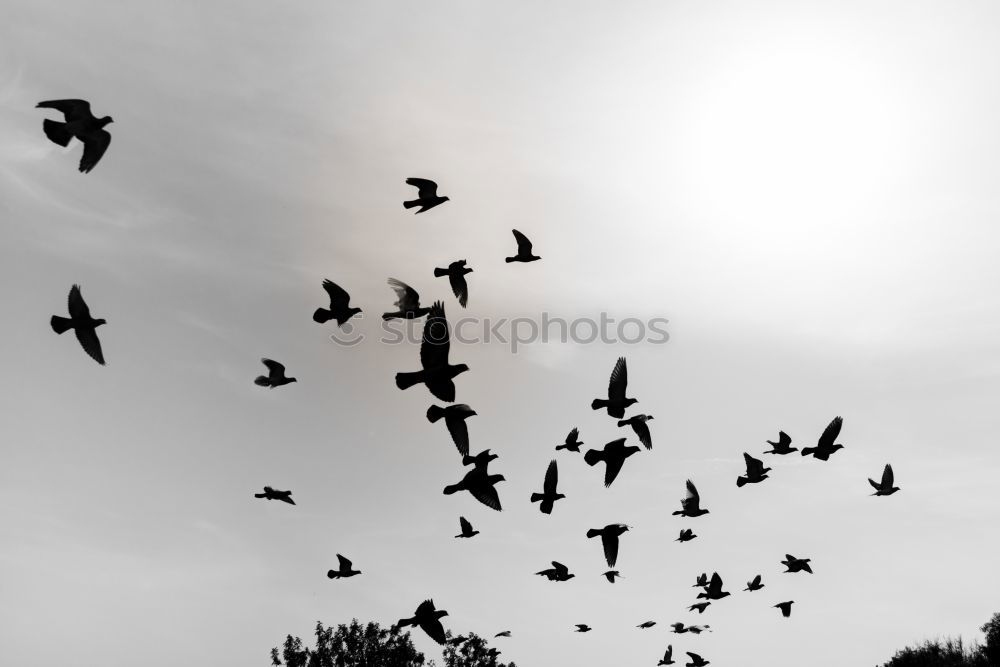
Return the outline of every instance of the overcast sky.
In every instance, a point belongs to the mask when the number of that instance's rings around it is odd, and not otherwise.
[[[668,643],[723,665],[872,665],[911,642],[941,635],[972,637],[1000,604],[996,433],[1000,427],[1000,226],[1000,7],[990,2],[578,2],[0,1],[0,198],[4,373],[0,445],[0,642],[5,663],[21,665],[262,665],[287,633],[307,637],[315,624],[375,620],[387,626],[432,596],[455,632],[514,633],[494,644],[519,665],[654,665]],[[449,317],[667,318],[670,342],[639,345],[453,345],[452,360],[472,368],[457,380],[458,398],[480,413],[469,421],[473,450],[496,450],[503,514],[441,489],[464,474],[444,427],[423,417],[433,398],[422,388],[396,390],[392,374],[418,368],[418,346],[378,343],[378,315],[392,306],[389,275],[410,282],[427,302],[444,299]],[[558,453],[564,500],[546,517],[527,501],[570,427],[591,447],[626,434],[590,407],[620,355],[628,357],[630,392],[652,416],[653,450],[633,456],[610,490],[578,454]],[[114,119],[111,148],[90,175],[76,172],[80,146],[62,149],[44,138],[40,100],[80,97]],[[844,416],[843,449],[826,464],[796,455],[774,462],[770,481],[736,490],[742,452],[761,452],[780,429],[809,446],[835,414]],[[47,324],[77,282],[101,327],[107,367],[101,368]],[[364,310],[361,345],[339,347],[309,315],[323,302],[322,279],[341,284]],[[409,175],[436,179],[452,201],[416,218],[403,208]],[[626,522],[615,586],[604,581],[601,549],[584,532],[611,522]],[[733,595],[699,616],[687,613],[697,573],[718,570]],[[431,269],[462,257],[474,268],[465,312]],[[283,361],[300,382],[271,392],[252,384],[264,355]],[[692,522],[671,516],[690,476],[712,514]],[[514,226],[533,239],[540,263],[507,265]],[[866,480],[891,461],[901,493],[872,499]],[[555,558],[578,576],[560,585],[532,575]],[[364,575],[335,583],[324,576],[340,552]],[[264,484],[293,490],[297,507],[252,498]],[[781,575],[784,553],[811,558],[815,574]],[[668,622],[711,623],[712,635],[668,635]],[[483,533],[455,541],[461,514]],[[440,648],[417,632],[417,646],[440,661]],[[752,594],[738,592],[759,572],[767,588]],[[770,607],[786,599],[797,603],[789,620]],[[696,529],[693,543],[673,542],[682,526]]]

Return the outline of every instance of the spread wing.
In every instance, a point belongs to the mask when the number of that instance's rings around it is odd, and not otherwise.
[[[450,344],[450,339],[447,320],[442,302],[438,301],[431,307],[429,315],[424,327],[420,352],[421,364],[424,369],[432,369],[447,366]]]
[[[103,156],[107,149],[111,141],[111,135],[105,129],[98,129],[88,134],[84,139],[84,148],[79,167],[79,171],[86,173],[90,172]]]
[[[459,418],[446,419],[446,425],[451,436],[458,450],[463,456],[468,455],[470,446],[468,430],[465,419]]]
[[[422,602],[416,609],[415,616],[432,615],[435,610],[435,606],[432,599],[429,599]]]
[[[469,521],[463,517],[460,517],[460,525],[462,533],[467,533],[472,531],[472,527]]]
[[[652,445],[651,441],[651,437],[648,425],[646,421],[635,420],[632,424],[633,429],[640,441],[645,447],[647,450],[651,450]]]
[[[663,662],[670,662],[672,659],[672,645],[668,645],[668,646],[664,654]]]
[[[401,281],[394,278],[389,278],[387,282],[391,288],[395,291],[397,298],[395,304],[401,311],[405,312],[419,309],[419,295],[416,290]]]
[[[617,535],[608,532],[602,533],[602,540],[606,561],[610,567],[614,567],[617,559],[619,544],[619,539]]]
[[[627,374],[626,361],[624,357],[620,357],[617,362],[611,375],[609,384],[608,393],[609,399],[613,401],[624,401],[626,396],[627,382]]]
[[[331,309],[345,308],[349,307],[350,295],[342,288],[326,278],[323,282],[323,287],[330,299]]]
[[[623,456],[611,456],[606,459],[605,482],[605,486],[609,487],[617,477],[623,466],[625,459]]]
[[[90,108],[89,102],[77,99],[58,100],[44,101],[37,104],[35,108],[49,108],[54,109],[63,113],[66,121],[73,121],[93,118]]]
[[[461,306],[464,307],[467,305],[468,297],[468,287],[467,282],[463,274],[457,273],[451,273],[449,276],[449,281],[454,294],[457,298]]]
[[[352,562],[348,559],[339,554],[337,554],[338,561],[339,565],[339,570],[344,571],[348,571],[352,569]]]
[[[85,321],[90,319],[90,311],[82,296],[81,289],[78,284],[74,284],[71,289],[68,296],[68,311],[71,318],[78,321]]]
[[[87,328],[75,327],[74,331],[79,342],[86,353],[101,365],[105,365],[105,362],[100,342],[95,329],[93,328]]]
[[[555,569],[558,576],[563,577],[569,574],[568,567],[556,561],[552,561],[553,568]]]
[[[262,358],[261,361],[267,368],[271,377],[280,377],[284,375],[285,371],[285,365],[270,359]]]
[[[532,244],[524,234],[513,228],[512,232],[516,240],[518,248],[517,254],[520,256],[528,256],[532,254]]]
[[[722,591],[723,583],[721,578],[716,571],[713,575],[709,583],[708,590],[712,593],[719,593]]]
[[[779,445],[782,447],[786,447],[791,444],[791,439],[789,435],[782,431],[779,431]]]
[[[444,644],[446,640],[446,634],[442,624],[437,618],[430,617],[424,620],[420,625],[420,626],[427,634],[432,639],[439,644]]]
[[[759,476],[763,474],[763,462],[751,456],[747,453],[744,453],[744,457],[748,476],[753,477]]]
[[[406,183],[418,188],[418,196],[421,198],[431,198],[437,196],[437,189],[438,185],[432,180],[420,178],[407,178]]]
[[[835,444],[836,439],[839,435],[842,425],[842,418],[838,415],[828,425],[818,440],[818,447],[823,448],[829,447]]]
[[[556,490],[558,479],[557,461],[553,459],[548,466],[545,476],[543,486],[543,490],[546,495],[552,495],[556,494]]]
[[[500,500],[499,496],[494,484],[491,484],[484,470],[477,473],[475,471],[471,474],[474,475],[467,485],[467,489],[474,498],[488,507],[497,511],[502,511]]]
[[[700,496],[695,486],[690,479],[686,481],[687,496],[682,501],[682,507],[686,510],[695,510],[700,509]]]
[[[888,488],[893,486],[894,480],[894,474],[892,468],[890,464],[886,464],[883,472],[882,479],[882,486]]]
[[[564,444],[573,444],[577,441],[579,432],[579,428],[573,428],[567,436]]]

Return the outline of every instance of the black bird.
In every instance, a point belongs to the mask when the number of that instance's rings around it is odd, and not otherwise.
[[[723,582],[717,572],[712,575],[708,585],[703,592],[698,594],[697,599],[719,600],[731,594],[722,590]]]
[[[518,248],[516,256],[504,258],[507,263],[516,262],[533,262],[542,258],[532,254],[532,244],[524,234],[515,229],[512,232],[516,240]]]
[[[567,581],[577,575],[569,573],[567,566],[564,565],[556,561],[552,561],[552,567],[535,573],[537,575],[544,576],[550,581],[555,581],[560,582]]]
[[[801,452],[803,456],[811,454],[816,458],[825,461],[837,450],[844,447],[840,444],[834,444],[841,430],[843,421],[841,417],[837,415],[829,424],[821,435],[815,448],[803,448]]]
[[[337,571],[332,569],[327,572],[328,578],[335,579],[346,578],[361,574],[361,571],[355,570],[352,569],[352,562],[348,559],[337,553],[338,563],[339,563]]]
[[[671,624],[673,633],[680,634],[686,633],[690,631],[690,628],[686,627],[683,622],[678,622]]]
[[[787,601],[785,602],[779,603],[773,606],[775,608],[779,608],[784,618],[790,617],[791,611],[791,606],[795,601]]]
[[[551,514],[553,508],[554,502],[565,497],[565,495],[557,492],[558,475],[557,464],[556,460],[552,460],[549,465],[546,472],[543,483],[543,493],[532,493],[530,499],[532,503],[536,502],[540,502],[540,509],[542,513]]]
[[[890,464],[886,464],[883,471],[881,482],[877,483],[870,478],[868,480],[870,484],[877,492],[871,495],[877,496],[886,496],[891,495],[900,489],[894,486],[894,474]]]
[[[435,302],[424,327],[420,352],[420,359],[423,370],[415,372],[401,372],[396,374],[395,379],[397,387],[404,390],[416,384],[424,383],[432,394],[440,400],[452,403],[455,399],[455,386],[452,378],[470,369],[464,364],[450,365],[448,359],[450,345],[449,330],[442,302]]]
[[[478,414],[466,404],[457,404],[443,407],[432,405],[428,410],[426,414],[428,421],[435,423],[443,417],[447,428],[459,452],[465,457],[469,452],[469,436],[465,419]]]
[[[624,417],[624,412],[626,408],[638,402],[635,398],[626,398],[627,384],[627,370],[625,357],[620,357],[616,363],[610,378],[608,390],[608,400],[594,399],[591,406],[594,411],[606,407],[608,415],[620,419]]]
[[[470,268],[466,267],[467,260],[463,260],[452,262],[447,269],[437,268],[434,269],[434,277],[441,277],[447,276],[452,289],[460,304],[465,309],[468,299],[468,286],[464,276],[474,271]]]
[[[764,466],[762,461],[751,456],[747,453],[743,453],[747,470],[746,475],[737,477],[737,486],[741,487],[749,483],[758,483],[768,478],[767,472],[772,469]]]
[[[619,474],[626,459],[641,449],[634,446],[624,446],[626,438],[621,438],[606,444],[602,450],[588,450],[584,456],[584,461],[592,467],[602,460],[606,465],[604,487],[609,487]]]
[[[566,437],[564,444],[556,446],[556,450],[566,449],[572,452],[580,453],[580,448],[583,444],[579,439],[579,429],[574,427]]]
[[[588,632],[592,630],[592,628],[586,624],[576,624],[576,628],[575,632],[579,632],[583,633]]]
[[[689,657],[691,661],[686,663],[685,667],[704,667],[710,663],[710,661],[706,661],[699,655],[695,653],[689,652],[685,652]]]
[[[776,442],[768,440],[765,442],[772,446],[772,450],[764,452],[765,454],[786,455],[798,450],[798,448],[790,447],[792,440],[784,431],[779,431],[779,440]]]
[[[629,527],[624,524],[610,524],[601,529],[589,529],[587,532],[587,538],[592,538],[597,536],[601,536],[606,561],[609,567],[614,568],[617,559],[619,544],[619,538],[623,533],[628,531]]]
[[[444,495],[450,495],[462,490],[467,491],[477,500],[488,507],[497,511],[502,511],[499,495],[495,487],[497,483],[505,480],[504,475],[489,475],[485,469],[477,466],[467,473],[460,482],[445,487],[443,491]]]
[[[485,471],[490,462],[497,459],[497,455],[492,453],[490,449],[486,449],[475,456],[463,456],[463,466],[473,465],[477,468],[481,469]]]
[[[500,632],[495,635],[495,639],[496,638],[502,637],[507,638],[511,637],[511,633],[512,634],[510,630],[506,630]]]
[[[751,582],[747,582],[747,587],[743,590],[753,592],[761,589],[765,586],[761,582],[761,575],[757,574]]]
[[[696,578],[696,583],[691,587],[699,587],[703,588],[708,586],[708,577],[707,573],[702,573]]]
[[[47,137],[56,144],[65,147],[74,137],[85,145],[79,167],[80,172],[89,173],[100,160],[110,144],[111,135],[103,128],[114,121],[109,115],[99,119],[92,115],[89,102],[77,99],[44,101],[37,104],[35,108],[51,108],[63,113],[65,122],[48,119],[43,120],[43,129]]]
[[[704,631],[708,630],[711,627],[708,625],[700,626],[695,625],[691,626],[688,626],[687,631],[696,634],[700,634]]]
[[[672,645],[668,645],[663,657],[657,664],[658,667],[666,665],[671,665],[675,662],[672,658]]]
[[[652,446],[651,438],[647,422],[655,418],[650,415],[636,415],[626,420],[622,420],[618,421],[618,426],[621,427],[626,425],[630,425],[642,444],[644,445],[647,450],[651,450]]]
[[[265,486],[262,493],[253,494],[255,498],[263,498],[269,500],[278,500],[293,505],[297,505],[291,497],[293,491],[278,491],[269,486]]]
[[[470,522],[463,517],[460,517],[460,522],[461,534],[454,536],[457,538],[470,538],[480,533],[478,530],[474,530]]]
[[[413,617],[400,620],[390,628],[393,632],[397,632],[401,627],[412,626],[418,626],[432,639],[439,644],[444,644],[446,640],[446,633],[439,619],[448,615],[447,611],[435,609],[433,601],[429,599],[421,603],[417,608]]]
[[[356,314],[361,313],[361,309],[349,306],[350,296],[346,291],[328,279],[324,279],[322,286],[329,296],[330,304],[329,309],[320,308],[316,309],[313,315],[314,322],[324,323],[332,319],[337,321],[339,327]]]
[[[706,608],[712,604],[709,600],[705,602],[699,603],[694,604],[688,608],[688,611],[698,611],[699,614],[703,613]]]
[[[398,308],[398,312],[387,312],[382,315],[383,320],[389,320],[394,318],[409,319],[414,319],[422,317],[430,312],[430,308],[420,306],[420,298],[418,293],[410,286],[394,278],[389,278],[387,282],[396,293],[397,301],[393,304]]]
[[[610,583],[614,584],[616,578],[622,578],[620,574],[617,570],[610,570],[602,574]]]
[[[803,559],[797,558],[789,554],[786,554],[786,559],[782,562],[786,567],[785,573],[793,573],[803,571],[805,571],[811,574],[813,573],[809,564],[811,559]]]
[[[60,335],[70,329],[74,329],[77,338],[84,351],[99,364],[106,365],[99,338],[96,333],[96,328],[107,323],[105,319],[96,319],[91,316],[88,306],[82,296],[80,286],[75,284],[71,288],[68,298],[68,310],[69,318],[53,315],[50,321],[50,325],[55,332]]]
[[[682,529],[679,534],[679,537],[674,541],[683,542],[690,541],[696,538],[698,536],[690,529]]]
[[[690,479],[686,481],[687,496],[681,500],[682,505],[682,509],[678,511],[674,511],[671,515],[678,515],[693,518],[709,513],[709,510],[700,508],[700,496],[694,484],[693,484]]]
[[[637,628],[646,629],[650,628],[656,625],[656,621],[646,621],[636,626]]]
[[[418,206],[422,207],[415,213],[419,214],[443,203],[449,201],[449,197],[437,195],[438,184],[431,180],[420,178],[407,178],[406,183],[418,188],[418,199],[407,201],[403,203],[405,209],[413,208]]]
[[[257,377],[254,381],[256,385],[273,389],[293,382],[297,382],[297,378],[285,376],[285,366],[275,361],[262,357],[261,361],[267,368],[269,372],[267,376],[262,375]]]

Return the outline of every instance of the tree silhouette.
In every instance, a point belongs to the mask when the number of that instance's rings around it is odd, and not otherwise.
[[[516,667],[515,663],[505,663],[499,662],[496,656],[490,653],[490,648],[484,639],[474,633],[465,634],[466,640],[457,646],[447,643],[444,652],[444,667]],[[451,639],[450,633],[447,638]]]
[[[980,646],[973,642],[972,647],[966,647],[961,638],[954,639],[949,638],[926,641],[917,647],[907,647],[897,652],[883,667],[995,667],[1000,665],[1000,613],[997,613],[981,627],[986,639],[986,645]]]

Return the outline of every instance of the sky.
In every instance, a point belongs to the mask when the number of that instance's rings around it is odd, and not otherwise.
[[[1000,7],[990,2],[875,1],[441,2],[84,1],[0,0],[0,197],[4,381],[0,442],[0,642],[5,663],[24,665],[263,665],[288,633],[308,638],[316,621],[392,623],[432,596],[453,632],[513,633],[494,644],[519,665],[653,665],[669,643],[723,665],[872,665],[910,643],[953,634],[970,640],[998,608],[1000,364],[1000,225]],[[496,514],[467,495],[440,493],[465,472],[444,428],[423,417],[433,399],[422,386],[399,392],[392,375],[418,368],[418,345],[380,342],[380,313],[392,308],[391,275],[415,286],[424,301],[443,300],[449,318],[665,318],[670,340],[659,343],[452,344],[452,360],[472,369],[457,379],[458,398],[479,413],[468,421],[473,450],[494,449],[504,511]],[[630,394],[652,421],[653,449],[633,456],[611,488],[579,456],[553,450],[575,425],[589,448],[628,434],[588,404],[603,393],[617,357],[628,358]],[[91,174],[77,173],[80,145],[61,148],[44,138],[39,100],[87,98],[97,115],[113,115],[111,148]],[[827,462],[781,457],[766,483],[736,489],[744,452],[761,453],[781,429],[808,446],[835,415],[843,415],[842,449]],[[47,324],[77,282],[97,318],[108,366],[101,368]],[[363,311],[358,345],[338,345],[310,315],[324,301],[324,277],[343,285]],[[450,202],[416,217],[402,208],[410,175],[435,179]],[[626,522],[618,565],[624,579],[609,586],[600,547],[586,529]],[[733,595],[698,615],[687,612],[699,572],[719,571]],[[552,457],[559,460],[561,500],[550,517],[528,502]],[[462,257],[473,267],[465,311],[432,269]],[[252,384],[264,355],[282,361],[299,382],[270,392]],[[693,521],[672,517],[690,477],[711,514]],[[530,236],[541,262],[508,265],[513,227]],[[901,492],[872,499],[868,482],[891,461]],[[567,564],[577,578],[557,585],[533,575],[555,559]],[[293,490],[296,507],[253,499],[263,485]],[[325,578],[342,552],[364,574],[341,582]],[[815,574],[782,575],[785,553],[811,558]],[[675,620],[713,626],[699,637],[667,633]],[[416,646],[440,663],[440,648],[416,632]],[[482,534],[456,541],[460,514]],[[739,592],[759,572],[766,587],[754,594]],[[672,541],[685,526],[699,534],[691,543]],[[770,606],[795,599],[791,619]]]

